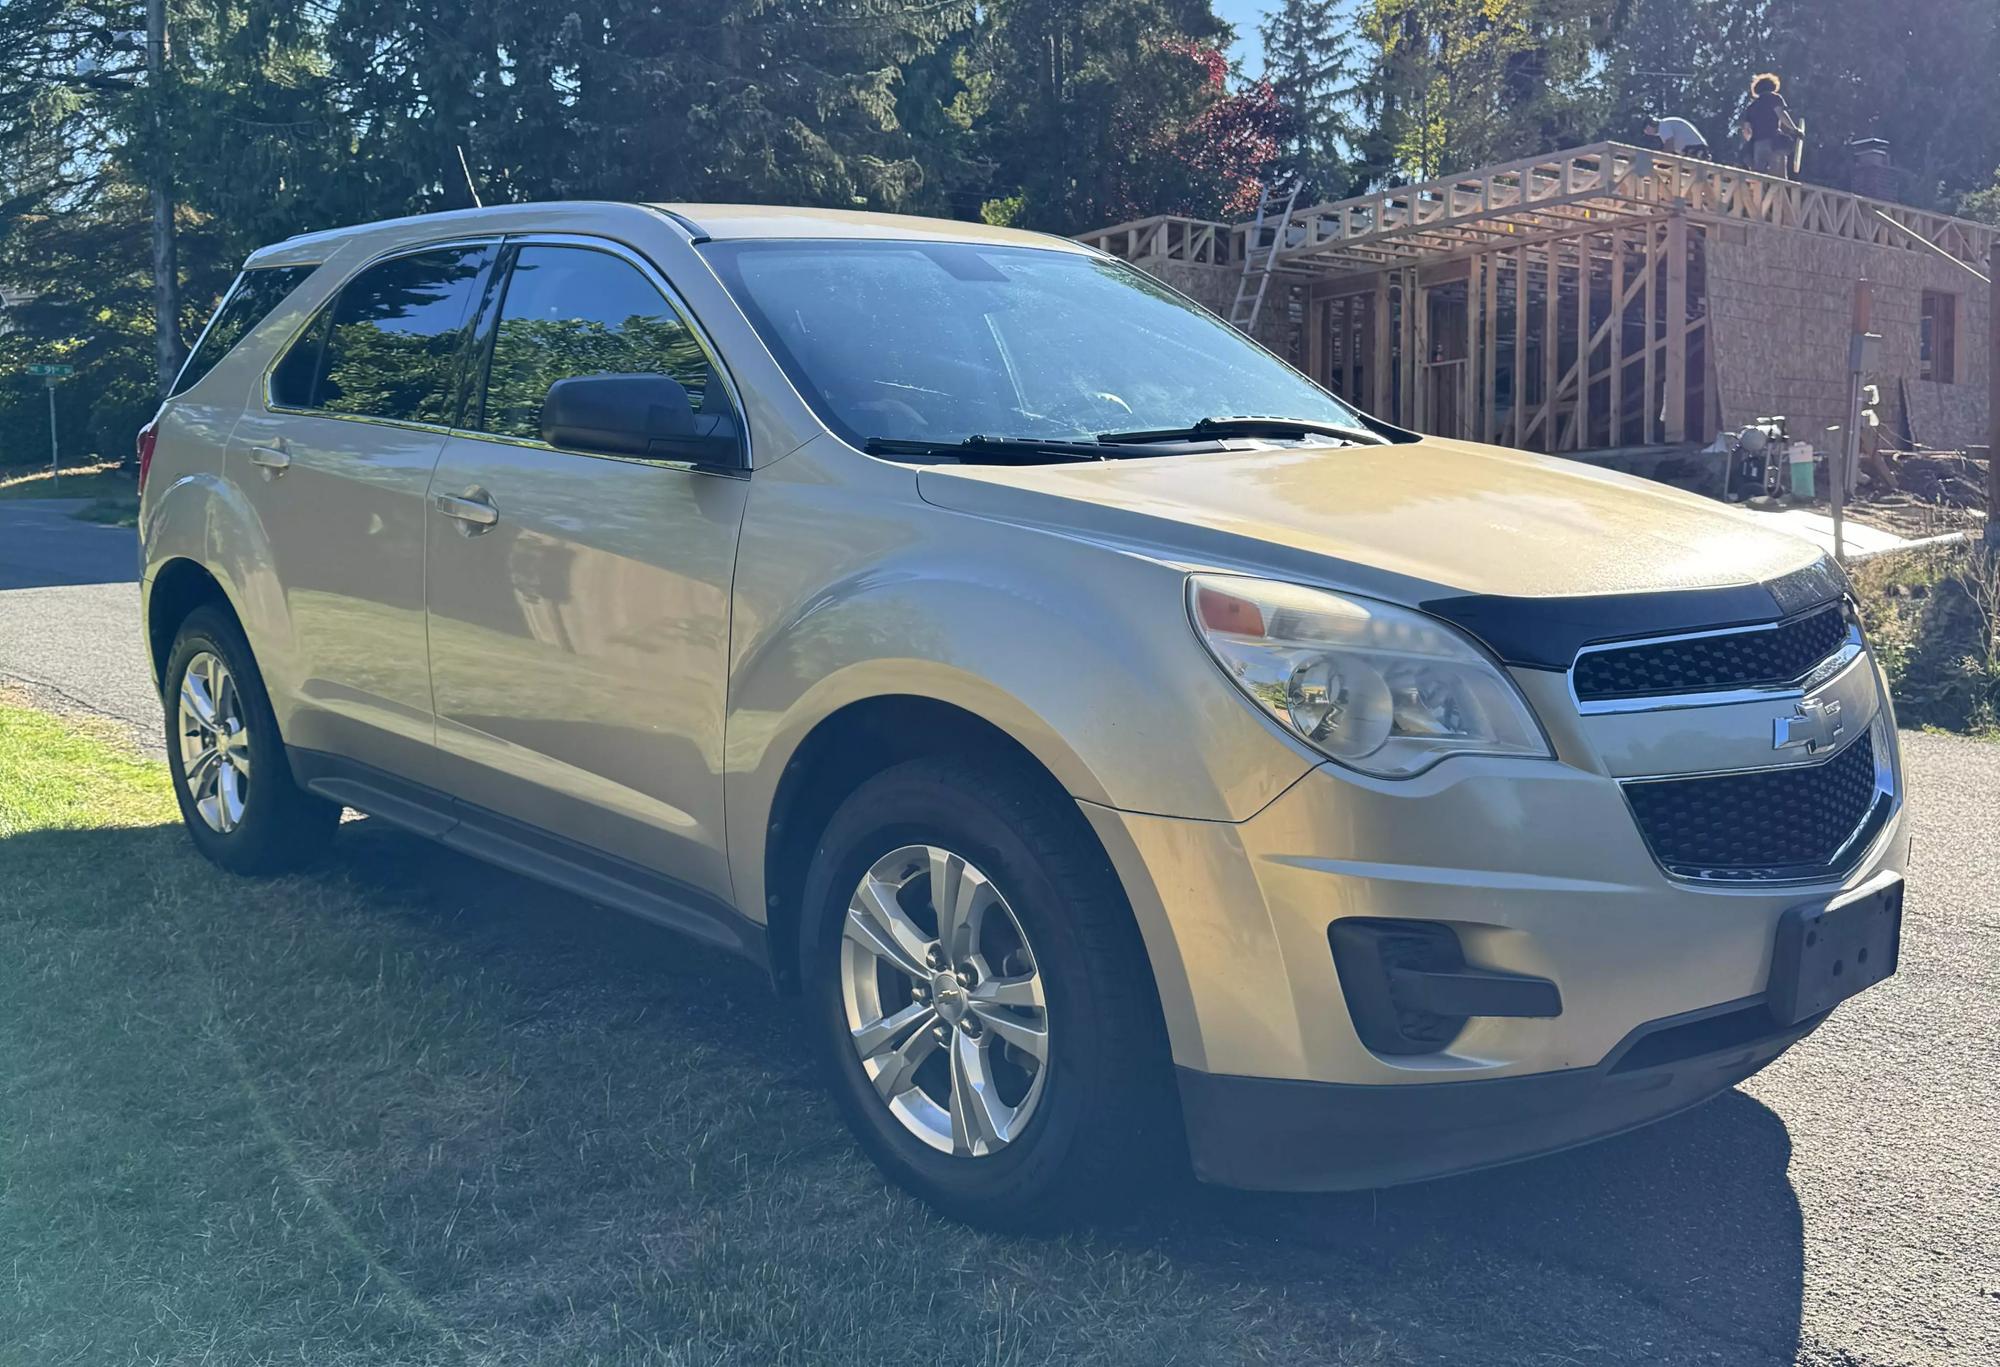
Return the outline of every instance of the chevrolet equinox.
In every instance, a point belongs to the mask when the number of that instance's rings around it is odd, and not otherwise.
[[[267,874],[309,857],[349,808],[751,958],[794,995],[844,1119],[889,1177],[963,1219],[1042,1226],[1173,1161],[1223,1185],[1313,1191],[1393,1184],[1559,1150],[1693,1106],[1762,1068],[1896,964],[1907,842],[1895,721],[1840,570],[1812,547],[1699,497],[1560,459],[1412,434],[1360,413],[1146,273],[1068,241],[956,222],[784,208],[571,203],[473,209],[291,238],[251,256],[140,442],[144,624],[166,709],[171,775],[195,846],[228,871]]]

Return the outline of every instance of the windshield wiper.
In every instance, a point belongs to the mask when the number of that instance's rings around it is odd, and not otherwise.
[[[1384,444],[1385,437],[1365,428],[1348,426],[1316,420],[1260,416],[1206,417],[1188,427],[1098,434],[1099,442],[1115,444],[1149,444],[1235,436],[1250,437],[1302,437],[1310,435],[1329,436],[1360,444]]]
[[[1103,451],[1095,441],[1078,442],[1054,439],[975,436],[960,441],[880,438],[868,438],[862,448],[870,454],[892,457],[923,456],[949,457],[964,463],[1034,463],[1039,460],[1078,461],[1096,461],[1118,457],[1124,453]]]

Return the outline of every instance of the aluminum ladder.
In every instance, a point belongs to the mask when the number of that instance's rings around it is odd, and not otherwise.
[[[1287,191],[1274,186],[1265,190],[1259,201],[1256,217],[1245,244],[1244,267],[1230,315],[1230,323],[1245,334],[1253,332],[1276,263],[1278,252],[1285,240],[1301,184],[1295,180]],[[1267,246],[1263,240],[1267,230],[1271,237]]]

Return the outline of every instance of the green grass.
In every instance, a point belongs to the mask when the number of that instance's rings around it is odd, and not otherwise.
[[[0,1362],[435,1363],[1182,1363],[1380,1360],[1388,1340],[1337,1295],[1306,1299],[1208,1249],[1190,1258],[1161,1233],[1107,1230],[1042,1241],[989,1238],[940,1220],[885,1186],[854,1151],[800,1057],[793,1017],[744,966],[360,821],[344,826],[324,872],[262,883],[228,878],[195,857],[178,827],[163,767],[127,756],[110,737],[0,702],[0,1298]]]
[[[0,500],[50,498],[136,501],[136,476],[115,462],[68,468],[53,474],[45,468],[30,470],[0,471]]]

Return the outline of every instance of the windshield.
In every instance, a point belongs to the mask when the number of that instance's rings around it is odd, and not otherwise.
[[[829,428],[856,446],[872,440],[957,443],[973,437],[1087,440],[1102,432],[1187,428],[1204,418],[1256,415],[1359,426],[1357,415],[1294,370],[1153,278],[1125,263],[1076,252],[978,244],[877,241],[763,240],[706,244],[703,251],[793,383]]]

